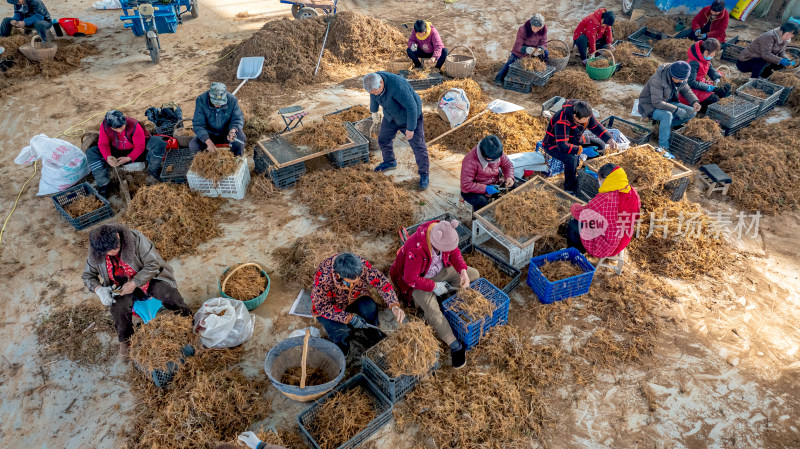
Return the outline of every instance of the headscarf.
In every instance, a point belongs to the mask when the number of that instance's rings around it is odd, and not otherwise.
[[[599,189],[599,193],[604,193],[618,190],[622,193],[629,193],[631,189],[626,173],[621,167],[616,167],[604,180]]]
[[[431,23],[429,22],[425,22],[426,27],[426,31],[423,33],[415,32],[417,39],[421,41],[427,39],[429,36],[431,32]]]

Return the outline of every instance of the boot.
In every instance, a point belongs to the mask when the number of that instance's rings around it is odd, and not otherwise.
[[[451,353],[452,365],[454,369],[458,369],[464,366],[466,362],[466,358],[465,357],[466,353],[466,349],[463,345],[459,343],[459,349],[451,349]]]
[[[130,359],[129,358],[130,343],[126,341],[127,342],[120,342],[119,347],[118,359],[121,361],[126,362]]]

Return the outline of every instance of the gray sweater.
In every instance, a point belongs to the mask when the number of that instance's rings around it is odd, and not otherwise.
[[[676,105],[669,104],[678,102],[678,92],[687,100],[690,105],[698,101],[697,97],[692,91],[688,83],[684,83],[678,86],[673,82],[670,73],[670,69],[671,63],[661,65],[651,77],[640,94],[638,112],[644,117],[650,117],[653,112],[657,109],[665,110],[674,113],[677,109]]]

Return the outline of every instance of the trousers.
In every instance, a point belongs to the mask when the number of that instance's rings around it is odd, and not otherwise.
[[[473,211],[476,211],[486,206],[491,202],[492,198],[483,193],[461,192],[462,198],[473,207]]]
[[[158,179],[160,175],[161,167],[166,150],[166,143],[161,138],[153,136],[147,140],[145,150],[134,162],[139,162],[146,161],[147,165],[148,173]],[[106,186],[110,183],[109,166],[107,162],[103,157],[98,146],[93,146],[88,149],[86,154],[89,165],[98,187],[102,188]]]
[[[564,164],[564,174],[565,178],[564,185],[564,190],[571,192],[577,192],[577,168],[579,164],[579,156],[576,154],[571,154],[562,152],[556,149],[552,150],[546,150],[547,153],[554,158],[560,161]]]
[[[190,141],[189,146],[190,150],[195,154],[206,149],[207,148],[207,144],[195,137]],[[244,153],[244,144],[237,142],[232,142],[230,145],[230,151],[236,156],[242,156]],[[222,144],[228,144],[227,134],[219,135],[209,134],[209,137],[215,145]],[[236,137],[240,140],[246,143],[246,137],[241,129],[237,129]]]
[[[579,222],[575,218],[571,218],[567,226],[566,230],[566,234],[567,246],[575,248],[582,253],[586,252],[585,248],[580,237],[580,226]]]
[[[683,109],[687,112],[686,119],[680,119],[674,116],[672,112],[666,110],[656,109],[651,115],[652,119],[659,121],[659,146],[665,150],[669,149],[669,143],[672,127],[678,126],[683,124],[694,118],[696,114],[691,106],[684,105],[680,103],[675,102],[670,104]]]
[[[422,66],[422,61],[421,63],[420,58],[432,58],[433,53],[426,53],[419,49],[412,51],[409,47],[407,50],[407,55],[412,61],[415,67],[418,68]],[[449,53],[447,48],[443,48],[440,57],[438,58],[436,63],[435,68],[440,69],[444,64]]]
[[[150,281],[147,295],[138,288],[132,294],[115,297],[115,302],[111,305],[110,310],[118,337],[119,342],[128,341],[133,334],[132,317],[132,308],[135,301],[147,299],[149,297],[153,297],[161,301],[164,307],[169,310],[177,311],[184,316],[193,316],[191,311],[176,288],[171,286],[168,282],[155,279]]]
[[[34,22],[32,26],[26,26],[26,29],[35,29],[40,36],[43,42],[47,42],[48,40],[47,31],[54,25],[49,21],[43,20],[39,20]],[[10,22],[14,19],[10,18],[4,18],[0,24],[0,37],[6,37],[10,36],[12,30],[12,26]]]
[[[412,138],[408,142],[413,151],[416,162],[418,166],[418,173],[426,176],[429,172],[429,160],[427,147],[425,143],[425,139],[422,115],[421,113],[417,122],[417,127]],[[394,138],[398,131],[405,132],[405,129],[399,127],[394,122],[387,120],[385,116],[381,123],[378,139],[378,143],[383,157],[383,162],[396,163],[393,146]]]
[[[769,78],[774,70],[780,70],[784,67],[780,65],[771,63],[762,58],[753,58],[746,61],[737,61],[736,65],[739,70],[743,72],[751,72],[751,78]]]
[[[515,62],[520,59],[512,52],[504,65],[498,73],[495,78],[495,82],[502,82],[505,78],[508,73],[510,66]],[[545,49],[543,53],[538,56],[537,57],[543,61],[547,62],[549,55],[549,51]]]
[[[588,57],[587,53],[588,49],[588,38],[584,35],[580,35],[578,39],[574,41],[574,45],[577,47],[580,54],[581,61],[585,61]],[[609,43],[605,38],[601,38],[596,41],[596,49],[601,49],[606,47]]]
[[[433,327],[439,337],[445,344],[449,345],[454,342],[456,338],[451,328],[442,311],[441,307],[435,294],[430,292],[414,289],[411,294],[412,298],[416,305],[423,310],[425,320]],[[447,282],[454,286],[458,286],[460,282],[460,274],[451,266],[443,269],[435,276],[431,280],[435,282]],[[470,282],[477,280],[480,276],[479,272],[474,268],[468,267],[467,272]]]
[[[346,354],[349,349],[349,341],[353,328],[348,324],[332,320],[322,317],[317,317],[318,322],[322,325],[326,332],[329,339],[339,346]],[[360,316],[368,323],[377,326],[378,316],[378,306],[371,297],[366,295],[360,297],[345,309],[346,312],[353,313]]]

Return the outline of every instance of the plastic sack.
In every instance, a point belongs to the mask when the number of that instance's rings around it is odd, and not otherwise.
[[[100,0],[102,1],[97,1],[93,3],[94,9],[120,9],[122,8],[120,0]]]
[[[210,348],[228,348],[238,346],[251,338],[254,328],[254,322],[243,302],[235,299],[218,297],[206,301],[194,316],[194,330],[200,337],[203,344]]]
[[[522,178],[526,170],[529,170],[537,172],[546,172],[548,168],[545,157],[543,154],[536,152],[526,152],[524,153],[519,153],[508,155],[508,156],[512,163],[514,168],[514,176],[517,178]]]
[[[43,159],[38,195],[47,195],[60,192],[74,185],[89,173],[89,168],[86,156],[78,147],[68,142],[59,139],[51,138],[44,134],[33,136],[28,146],[24,147],[14,161],[17,165],[26,165],[39,159]]]
[[[463,89],[452,88],[438,101],[438,108],[444,112],[452,128],[454,128],[465,121],[469,113],[470,107],[470,103]]]

